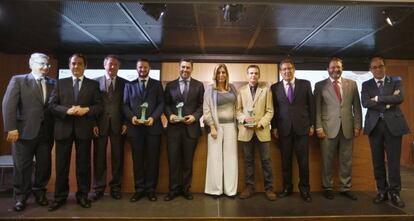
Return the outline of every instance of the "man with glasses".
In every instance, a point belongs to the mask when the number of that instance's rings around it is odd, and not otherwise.
[[[370,62],[370,70],[373,74],[373,78],[363,83],[362,86],[361,98],[363,107],[367,108],[367,112],[365,120],[364,134],[368,134],[370,143],[375,176],[378,194],[372,202],[376,204],[382,203],[388,200],[388,193],[389,193],[393,204],[398,207],[402,208],[406,205],[400,197],[401,184],[400,169],[400,164],[402,137],[405,134],[409,133],[409,128],[402,112],[398,106],[404,101],[403,90],[403,84],[400,77],[391,77],[386,75],[386,69],[384,59],[380,57],[373,57]],[[385,154],[387,160],[385,161]]]
[[[51,151],[53,144],[53,117],[47,106],[47,101],[55,84],[55,80],[46,76],[50,70],[49,57],[41,53],[35,53],[30,56],[29,64],[32,71],[28,74],[16,75],[10,81],[2,102],[4,127],[7,134],[7,141],[12,142],[12,149],[14,168],[13,186],[15,203],[14,208],[15,211],[21,211],[25,209],[27,200],[31,193],[34,194],[37,204],[44,206],[48,205],[48,201],[46,197],[46,186],[49,180],[51,172]],[[36,160],[34,181],[32,184],[32,176],[33,160],[34,156]]]

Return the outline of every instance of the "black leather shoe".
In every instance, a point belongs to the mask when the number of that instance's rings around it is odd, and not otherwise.
[[[104,192],[102,192],[98,191],[100,192],[95,192],[93,197],[92,195],[91,201],[92,200],[94,202],[98,201],[100,199],[104,196]]]
[[[20,212],[24,210],[26,206],[24,202],[20,201],[17,201],[13,208],[15,210],[13,211]]]
[[[333,191],[331,190],[325,190],[323,194],[325,198],[330,200],[334,199]]]
[[[375,204],[379,204],[384,202],[388,200],[388,194],[386,193],[378,193],[374,199],[373,198],[373,203]]]
[[[311,202],[312,200],[312,198],[309,192],[301,192],[300,194],[302,199],[306,202]]]
[[[174,199],[177,195],[177,194],[173,192],[169,192],[164,198],[164,201],[170,201]]]
[[[112,198],[118,200],[122,198],[122,195],[120,191],[111,191],[110,194]]]
[[[47,199],[45,194],[43,194],[36,196],[35,194],[35,200],[38,205],[43,206],[47,206],[49,203]]]
[[[150,192],[146,194],[148,195],[147,196],[148,200],[153,201],[157,201],[157,197],[155,193],[156,192]]]
[[[347,198],[348,198],[352,200],[357,200],[357,197],[349,191],[344,191],[340,192],[341,195],[346,197]]]
[[[54,200],[56,201],[52,201],[48,208],[49,213],[50,212],[54,211],[58,209],[67,202],[65,201],[67,200],[58,201]]]
[[[136,192],[136,194],[135,192],[131,198],[130,197],[130,202],[135,202],[141,199],[144,195],[144,193],[142,192]]]
[[[186,191],[184,192],[182,193],[184,194],[182,194],[185,199],[189,200],[193,200],[193,196],[190,192]]]
[[[405,206],[405,204],[398,194],[394,193],[392,194],[391,195],[391,201],[393,205],[400,208],[404,208]]]
[[[87,197],[80,197],[76,199],[78,205],[79,205],[84,208],[90,208],[91,206],[91,202],[88,198],[87,200]]]
[[[292,190],[288,189],[283,189],[282,191],[277,194],[279,198],[287,197],[288,196],[292,194]]]

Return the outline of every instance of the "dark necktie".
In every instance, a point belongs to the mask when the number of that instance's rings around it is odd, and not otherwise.
[[[141,79],[140,87],[141,93],[144,94],[145,90],[145,84],[146,80],[144,78],[142,81]]]
[[[339,83],[336,79],[333,83],[334,89],[336,94],[339,101],[341,102],[341,99],[342,101],[339,85]]]
[[[187,80],[183,80],[184,85],[183,96],[184,100],[186,101],[187,100],[189,88],[188,87],[188,81]]]
[[[293,101],[293,88],[291,82],[289,82],[288,85],[288,91],[287,96],[290,103],[294,102]]]
[[[113,80],[111,78],[110,83],[108,87],[108,98],[111,100],[113,96],[114,90],[113,84]]]
[[[42,100],[43,103],[45,103],[45,96],[43,92],[43,86],[42,84],[43,78],[39,78],[37,81],[38,83],[38,87],[39,87]]]
[[[75,80],[73,91],[75,101],[79,100],[78,99],[79,91],[79,84],[80,80],[81,79],[77,78]]]
[[[254,101],[256,90],[257,90],[257,86],[250,86],[251,96],[252,94],[252,98]]]
[[[383,86],[383,82],[384,81],[380,80],[376,83],[378,83],[378,88],[381,96],[383,94],[384,84]]]

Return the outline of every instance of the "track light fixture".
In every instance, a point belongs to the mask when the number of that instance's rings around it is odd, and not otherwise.
[[[166,4],[156,3],[143,3],[142,6],[143,11],[148,15],[153,18],[157,21],[159,20],[159,18],[163,16],[166,10]]]
[[[386,18],[386,21],[388,25],[393,26],[394,26],[396,22],[394,21],[386,10],[383,10],[382,13]]]
[[[242,17],[245,9],[243,5],[241,4],[227,4],[223,6],[222,10],[224,14],[224,20],[230,22],[235,22],[239,21]]]

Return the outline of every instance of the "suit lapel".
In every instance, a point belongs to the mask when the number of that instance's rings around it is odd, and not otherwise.
[[[392,85],[391,78],[387,76],[384,81],[383,95],[388,95],[393,94],[392,87],[393,89]],[[378,90],[379,92],[379,89]]]
[[[43,105],[42,95],[41,95],[39,86],[38,86],[36,81],[32,74],[27,74],[26,79],[26,83],[29,89],[30,87],[31,89],[35,95],[38,101],[42,103]]]
[[[349,94],[350,87],[349,86],[349,81],[342,78],[342,101],[347,98],[350,97]]]
[[[45,77],[46,83],[46,103],[47,103],[50,97],[52,90],[53,92],[54,86],[53,82],[49,77]]]
[[[106,83],[106,79],[105,75],[103,76],[100,78],[99,77],[99,82],[100,90],[103,92],[107,92]]]
[[[286,92],[285,93],[284,83],[282,80],[277,88],[277,94],[283,97],[281,98],[284,99],[288,104],[289,102]]]
[[[177,81],[176,79],[174,83],[173,81],[172,88],[172,95],[175,97],[179,98],[179,101],[184,101],[184,99],[180,90],[179,80],[177,78]]]
[[[331,95],[332,99],[336,100],[339,104],[339,101],[335,91],[333,87],[333,85],[330,79],[331,78],[329,78],[325,80],[325,86],[330,95]]]

